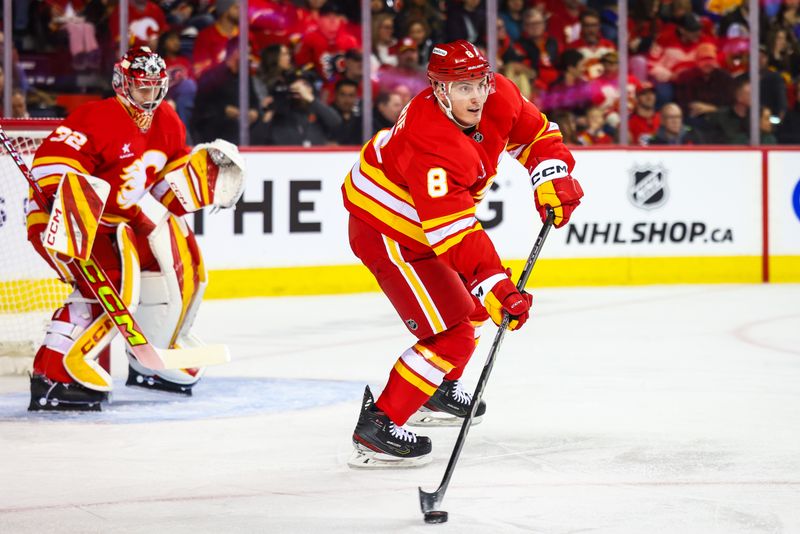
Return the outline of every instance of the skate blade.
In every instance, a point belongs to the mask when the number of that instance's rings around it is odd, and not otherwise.
[[[406,424],[410,426],[423,427],[460,427],[463,422],[463,418],[458,417],[442,412],[435,412],[422,409],[410,417]],[[482,421],[483,415],[474,417],[470,426],[475,426]]]
[[[361,469],[387,469],[408,468],[421,467],[430,463],[432,459],[431,454],[410,458],[400,458],[386,454],[377,452],[367,448],[357,445],[347,463],[350,468]]]

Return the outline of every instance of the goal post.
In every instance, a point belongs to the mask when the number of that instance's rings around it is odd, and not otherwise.
[[[50,316],[62,303],[71,290],[69,286],[59,281],[47,264],[35,251],[27,240],[25,216],[28,200],[28,184],[11,158],[4,149],[0,148],[0,238],[0,374],[22,373],[30,369],[34,352],[41,342]],[[25,161],[30,165],[36,150],[41,143],[61,121],[52,119],[9,120],[4,118],[0,123]]]

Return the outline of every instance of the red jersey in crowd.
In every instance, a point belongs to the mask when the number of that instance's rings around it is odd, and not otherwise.
[[[652,137],[656,134],[660,126],[660,114],[654,113],[651,118],[646,118],[636,113],[632,113],[629,117],[629,121],[630,143],[638,145],[647,145]]]
[[[338,17],[328,16],[320,19],[320,27],[313,32],[304,36],[300,48],[295,57],[295,64],[299,67],[309,63],[313,63],[319,75],[325,80],[331,79],[336,71],[334,60],[337,56],[344,54],[347,50],[360,47],[360,41],[348,32],[346,27]]]
[[[544,8],[544,10],[551,15],[547,20],[547,33],[557,39],[562,48],[574,48],[573,42],[579,39],[580,35],[580,13],[586,9],[582,4],[575,2],[577,4],[575,10],[570,10],[565,4],[564,0],[546,0],[535,2]]]
[[[582,67],[584,74],[587,79],[593,79],[597,78],[604,72],[600,60],[603,56],[611,52],[616,52],[616,45],[608,39],[602,38],[595,44],[590,44],[586,42],[581,38],[570,44],[569,48],[577,49],[582,54],[583,58]]]
[[[696,61],[695,55],[698,46],[703,43],[710,43],[716,45],[716,39],[703,33],[696,42],[687,43],[680,40],[677,33],[677,27],[673,26],[671,30],[661,35],[651,47],[648,59],[648,68],[650,76],[659,82],[668,82],[685,70],[695,65]]]
[[[577,137],[578,143],[585,146],[602,145],[609,145],[614,144],[613,138],[604,131],[599,129],[596,133],[591,133],[588,131],[584,131],[578,134]]]
[[[238,28],[235,28],[232,34],[228,35],[223,33],[218,24],[215,23],[205,28],[199,32],[194,44],[193,55],[193,69],[195,78],[198,78],[208,69],[224,61],[228,41],[238,35]]]
[[[129,27],[128,35],[130,39],[129,46],[133,47],[151,45],[168,27],[165,15],[159,5],[151,1],[147,1],[143,8],[139,9],[134,2],[129,3],[128,13]],[[115,43],[119,42],[120,31],[119,24],[119,6],[115,5],[109,16],[110,31]]]

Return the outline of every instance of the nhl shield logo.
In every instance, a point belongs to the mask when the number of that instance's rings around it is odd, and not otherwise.
[[[631,177],[629,189],[629,198],[633,205],[640,208],[649,210],[657,208],[663,205],[666,201],[668,192],[666,180],[666,170],[660,165],[636,168],[631,171]]]
[[[472,136],[475,141],[479,143],[483,141],[484,137],[480,132],[476,131]]]
[[[408,319],[405,322],[407,325],[410,330],[415,331],[418,329],[418,324],[412,319]]]

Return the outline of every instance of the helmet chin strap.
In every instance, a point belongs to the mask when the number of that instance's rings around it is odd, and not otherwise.
[[[452,111],[452,103],[448,95],[452,86],[452,82],[448,82],[446,86],[444,82],[438,82],[438,84],[443,90],[446,105],[442,103],[440,99],[437,98],[437,102],[448,118],[463,130],[465,130],[473,127],[475,125],[464,125],[455,118]]]

